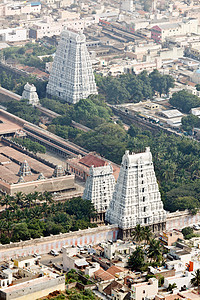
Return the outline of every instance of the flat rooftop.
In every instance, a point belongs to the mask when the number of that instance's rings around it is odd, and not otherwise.
[[[23,128],[19,125],[10,120],[2,115],[0,115],[0,135],[14,133],[18,130],[22,129]]]

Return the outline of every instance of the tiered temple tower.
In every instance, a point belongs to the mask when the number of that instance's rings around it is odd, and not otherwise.
[[[93,72],[90,58],[89,53],[86,46],[86,36],[82,33],[76,33],[65,29],[62,33],[61,37],[56,53],[54,60],[47,87],[47,95],[61,99],[73,104],[77,103],[81,99],[86,98],[92,94],[97,94],[97,90]]]
[[[31,169],[27,161],[26,160],[21,164],[18,174],[21,178],[22,177],[33,174],[31,173]]]
[[[39,100],[38,95],[36,91],[36,87],[32,84],[29,84],[28,81],[24,87],[24,91],[23,91],[21,99],[27,99],[29,100],[29,104],[30,104],[34,106],[39,105]]]
[[[103,223],[105,219],[105,213],[108,207],[113,195],[115,183],[115,179],[113,175],[113,169],[111,165],[110,164],[105,166],[99,167],[93,167],[93,166],[90,168],[89,175],[86,181],[86,184],[83,196],[83,199],[85,199],[89,200],[93,203],[95,208],[97,211],[98,215],[97,220],[94,220],[98,223]]]
[[[150,148],[148,147],[144,153],[131,154],[127,150],[123,157],[120,172],[110,204],[105,217],[106,221],[112,224],[118,224],[119,228],[119,237],[123,239],[130,238],[132,230],[137,224],[144,226],[150,226],[154,232],[162,230],[165,228],[166,215],[161,198],[154,170]]]

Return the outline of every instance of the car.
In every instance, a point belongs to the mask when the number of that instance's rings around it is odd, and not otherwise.
[[[194,226],[193,224],[193,229],[198,230],[200,229],[200,226],[195,224]]]
[[[54,256],[58,256],[60,254],[55,250],[53,249],[48,253]]]
[[[37,254],[39,253],[34,253],[33,257],[39,259],[41,259],[41,255]]]

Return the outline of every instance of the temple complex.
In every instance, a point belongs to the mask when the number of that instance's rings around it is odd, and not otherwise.
[[[89,176],[86,181],[86,184],[83,196],[83,200],[84,199],[90,200],[94,205],[94,209],[95,208],[98,214],[96,222],[99,223],[104,223],[105,217],[105,213],[108,207],[113,195],[115,183],[115,179],[113,175],[113,170],[112,166],[109,164],[104,166],[94,168],[96,167],[92,166],[89,172]]]
[[[97,90],[93,72],[92,67],[90,56],[86,46],[86,38],[84,34],[80,32],[81,33],[73,32],[65,29],[62,33],[61,37],[55,56],[50,75],[49,80],[47,87],[47,95],[51,97],[56,97],[59,99],[64,100],[70,103],[75,104],[81,99],[87,98],[90,94],[97,94]]]
[[[105,216],[105,220],[109,223],[119,225],[119,238],[125,239],[130,237],[133,229],[137,224],[144,226],[150,226],[153,232],[164,230],[166,222],[166,213],[163,206],[154,170],[150,148],[148,147],[144,153],[130,153],[126,151],[123,157],[119,175],[115,188],[111,202]]]

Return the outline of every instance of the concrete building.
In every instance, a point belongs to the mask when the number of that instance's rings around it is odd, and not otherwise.
[[[160,24],[156,25],[151,28],[151,37],[155,42],[162,43],[166,40],[167,37],[179,36],[189,34],[189,33],[198,34],[199,30],[198,21],[198,19],[193,19],[187,18],[189,19],[183,19],[182,22],[176,23],[169,22],[165,24]]]
[[[89,176],[86,181],[86,184],[83,196],[83,199],[86,199],[90,201],[94,204],[94,207],[98,213],[99,217],[96,221],[103,222],[104,222],[105,217],[105,213],[111,201],[114,190],[115,183],[115,179],[113,175],[113,170],[111,165],[109,164],[110,165],[94,168],[93,166],[91,167],[89,172]]]
[[[29,104],[33,105],[34,106],[39,105],[39,99],[36,91],[36,87],[32,84],[29,84],[28,81],[24,87],[24,90],[22,94],[22,98],[20,99],[25,99],[29,100]]]
[[[137,284],[133,284],[131,287],[131,300],[139,300],[150,299],[154,299],[155,296],[158,292],[158,280],[155,278],[150,278],[148,282],[139,283]]]
[[[86,46],[86,38],[84,34],[72,32],[73,31],[64,30],[61,37],[56,53],[50,75],[49,81],[47,87],[47,94],[50,96],[59,98],[73,104],[77,103],[81,99],[87,98],[90,94],[97,94],[97,90],[93,72],[90,58],[89,53]]]
[[[24,41],[28,39],[28,30],[24,28],[18,27],[14,28],[12,28],[0,29],[0,42],[19,42]]]
[[[138,224],[145,226],[151,226],[153,231],[163,230],[165,228],[166,218],[166,212],[164,211],[153,165],[152,159],[152,155],[149,148],[147,147],[144,153],[131,154],[127,150],[123,157],[120,172],[110,204],[105,217],[106,221],[112,224],[118,224],[119,228],[119,236],[123,239],[130,237],[132,229]]]
[[[127,12],[132,12],[134,11],[134,7],[133,0],[122,0],[121,3],[121,10]]]

